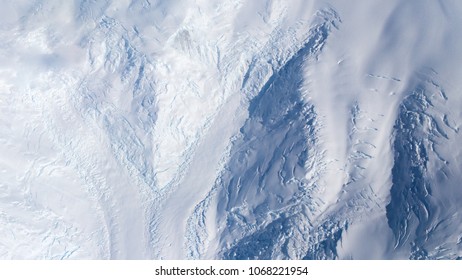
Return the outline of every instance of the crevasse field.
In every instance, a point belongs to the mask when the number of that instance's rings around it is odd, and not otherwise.
[[[454,259],[462,258],[462,17],[462,1],[402,1],[200,0],[0,1],[0,259]]]

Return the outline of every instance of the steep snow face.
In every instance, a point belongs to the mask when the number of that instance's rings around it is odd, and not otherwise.
[[[456,1],[276,1],[144,1],[0,1],[0,259],[218,259],[370,259],[374,258],[451,259],[462,258],[461,161],[462,82],[460,66],[462,40],[457,29],[462,25],[462,5]]]
[[[453,182],[452,172],[458,172],[459,166],[452,167],[458,161],[443,148],[457,145],[454,141],[458,141],[458,127],[452,126],[453,122],[448,115],[447,108],[448,97],[446,92],[432,76],[436,76],[436,72],[431,72],[419,78],[419,83],[403,101],[400,106],[398,118],[395,125],[395,136],[393,145],[394,153],[394,165],[392,171],[392,177],[391,200],[386,209],[389,225],[395,236],[395,248],[410,247],[410,258],[414,259],[439,258],[457,258],[460,254],[461,246],[458,235],[450,236],[449,232],[460,233],[460,224],[457,218],[458,212],[454,199],[459,199],[458,184]]]

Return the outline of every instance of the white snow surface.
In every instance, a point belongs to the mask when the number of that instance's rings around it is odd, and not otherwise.
[[[12,1],[0,0],[0,213],[0,259],[453,259],[462,258],[462,155],[460,127],[462,123],[462,35],[462,1],[405,1],[199,0]]]

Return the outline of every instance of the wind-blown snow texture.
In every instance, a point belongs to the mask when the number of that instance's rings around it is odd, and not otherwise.
[[[250,0],[164,1],[160,0],[102,1],[0,1],[0,212],[0,259],[455,259],[462,258],[462,137],[459,129],[462,124],[462,35],[462,5],[460,1],[306,1]]]

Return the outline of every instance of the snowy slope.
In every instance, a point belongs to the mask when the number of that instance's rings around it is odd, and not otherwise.
[[[462,258],[462,225],[461,206],[462,156],[460,127],[462,119],[461,49],[462,5],[457,1],[304,1],[300,0],[116,1],[0,1],[0,240],[0,259],[446,259]]]

